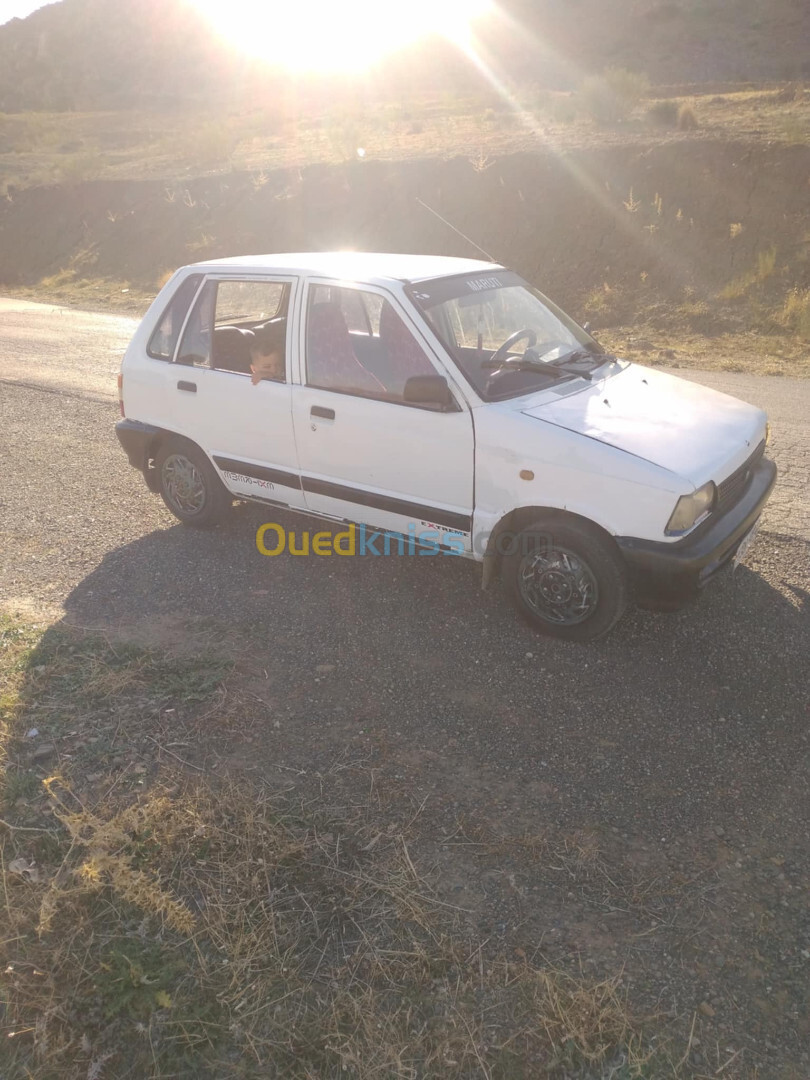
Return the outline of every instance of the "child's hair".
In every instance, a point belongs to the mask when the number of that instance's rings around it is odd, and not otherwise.
[[[283,357],[285,350],[286,326],[284,322],[270,324],[254,332],[253,339],[250,343],[251,352],[257,352],[264,356],[278,351]]]

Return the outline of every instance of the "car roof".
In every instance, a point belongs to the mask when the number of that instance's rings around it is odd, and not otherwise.
[[[360,281],[371,284],[383,284],[391,281],[410,282],[422,281],[434,278],[501,268],[499,264],[470,259],[440,256],[342,251],[246,255],[198,263],[186,268],[209,273],[224,270],[236,270],[246,273],[282,272]]]

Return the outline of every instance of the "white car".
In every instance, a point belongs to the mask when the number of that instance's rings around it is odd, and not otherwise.
[[[190,265],[177,271],[152,304],[125,354],[119,379],[122,414],[116,432],[128,458],[181,522],[208,527],[221,519],[235,500],[252,500],[352,525],[352,543],[360,527],[363,551],[379,552],[378,536],[407,538],[406,550],[424,555],[456,554],[482,563],[484,586],[500,570],[523,614],[541,631],[563,639],[589,641],[609,631],[633,599],[670,606],[681,604],[749,546],[777,472],[764,455],[768,428],[763,411],[728,396],[609,355],[599,343],[514,272],[496,264],[444,257],[334,252],[240,257]],[[275,353],[275,369],[258,367],[262,350]]]

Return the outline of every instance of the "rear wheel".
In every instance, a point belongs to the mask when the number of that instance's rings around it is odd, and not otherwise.
[[[194,444],[184,439],[172,438],[159,451],[155,462],[159,491],[167,507],[182,523],[198,527],[212,526],[224,518],[231,507],[232,500],[205,454]]]
[[[628,604],[627,574],[621,556],[597,530],[583,521],[550,517],[538,520],[518,535],[504,561],[505,577],[519,611],[540,632],[564,640],[581,642],[592,641],[606,634],[622,616]]]

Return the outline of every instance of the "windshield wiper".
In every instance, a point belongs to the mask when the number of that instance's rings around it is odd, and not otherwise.
[[[586,347],[578,347],[553,360],[547,361],[550,365],[558,367],[570,363],[578,363],[585,360],[590,360],[601,363],[610,358],[607,353],[599,353]]]
[[[526,370],[539,372],[555,380],[560,377],[560,372],[565,370],[540,359],[522,356],[522,357],[512,359],[500,369],[508,371],[515,370]]]
[[[592,371],[608,362],[614,361],[616,358],[610,354],[598,352],[586,347],[579,347],[547,363],[557,369],[575,374],[590,381]],[[591,361],[590,367],[583,368],[583,361]]]

